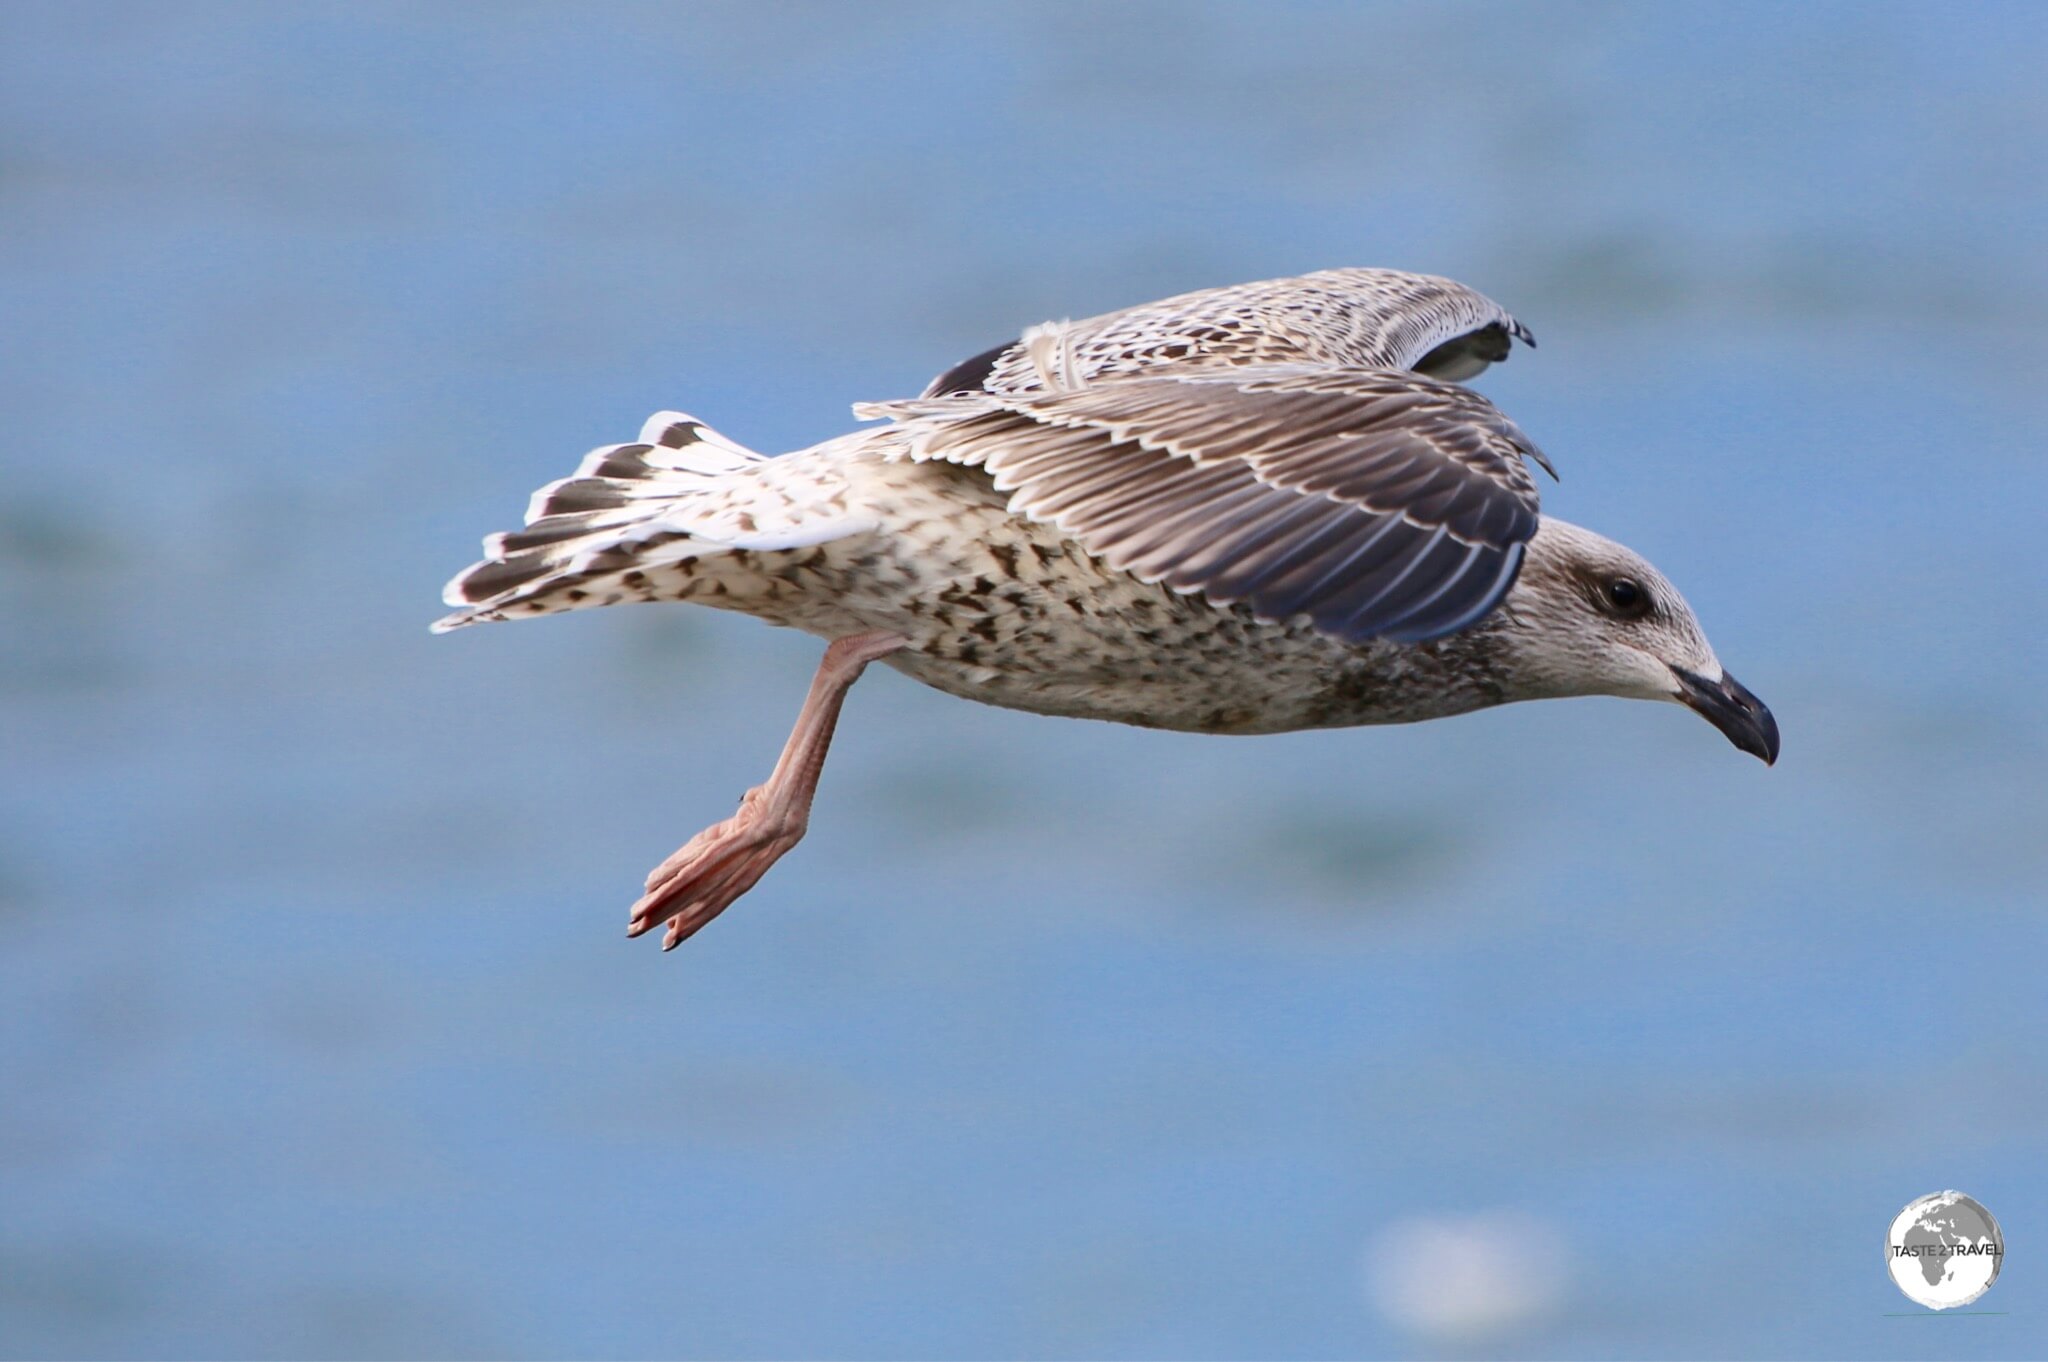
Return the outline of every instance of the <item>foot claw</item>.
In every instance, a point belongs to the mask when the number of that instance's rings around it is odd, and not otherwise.
[[[672,950],[753,887],[770,867],[800,839],[803,830],[785,828],[766,815],[756,790],[748,794],[736,816],[702,831],[649,874],[644,895],[631,908],[628,937],[637,937],[666,922],[662,950]]]

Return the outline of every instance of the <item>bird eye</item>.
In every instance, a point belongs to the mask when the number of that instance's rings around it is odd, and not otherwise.
[[[1647,612],[1649,605],[1648,593],[1634,580],[1626,578],[1616,578],[1608,583],[1605,590],[1607,600],[1616,613],[1625,617],[1639,617]]]

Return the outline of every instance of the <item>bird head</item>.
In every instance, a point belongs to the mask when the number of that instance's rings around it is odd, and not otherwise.
[[[1519,577],[1497,613],[1514,674],[1529,698],[1593,695],[1672,701],[1696,710],[1740,749],[1773,764],[1780,749],[1778,727],[1767,706],[1724,670],[1688,603],[1666,577],[1633,550],[1584,529],[1545,516],[1529,546]]]

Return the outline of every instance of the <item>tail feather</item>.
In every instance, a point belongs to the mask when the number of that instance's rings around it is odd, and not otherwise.
[[[533,494],[526,515],[527,524],[558,515],[617,509],[645,496],[674,494],[673,485],[651,493],[649,486],[666,483],[671,477],[702,478],[740,472],[768,457],[739,445],[694,418],[680,412],[661,412],[647,420],[636,442],[597,448],[585,457],[574,475],[546,485]]]
[[[676,565],[688,559],[738,548],[779,548],[821,542],[865,527],[847,517],[844,505],[823,497],[814,472],[810,478],[773,476],[779,462],[737,444],[684,413],[664,412],[648,419],[637,442],[601,447],[585,457],[574,475],[543,486],[530,500],[524,528],[490,535],[484,539],[484,559],[455,577],[443,591],[444,603],[459,608],[432,625],[437,633],[488,620],[639,599],[650,595],[644,585],[630,592],[620,579]]]

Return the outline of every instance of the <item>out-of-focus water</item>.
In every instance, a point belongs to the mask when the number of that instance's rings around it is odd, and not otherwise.
[[[2048,1348],[2048,990],[2044,360],[2048,12],[2032,6],[15,6],[0,33],[0,1354],[103,1356],[2027,1356]],[[1543,341],[1482,382],[1560,463],[1547,507],[1641,548],[1688,591],[1728,665],[1777,709],[1786,757],[1769,772],[1678,708],[1593,701],[1526,706],[1408,730],[1210,741],[975,709],[879,669],[854,692],[809,842],[748,900],[672,957],[621,936],[637,876],[768,770],[809,676],[815,643],[711,612],[637,607],[430,639],[440,583],[543,482],[669,405],[770,450],[808,443],[1030,321],[1339,263],[1451,273],[1502,299]],[[1903,1318],[1879,1246],[1900,1205],[1953,1185],[2001,1217],[2012,1257],[1980,1316]],[[1417,1244],[1452,1263],[1437,1293],[1402,1275]]]

